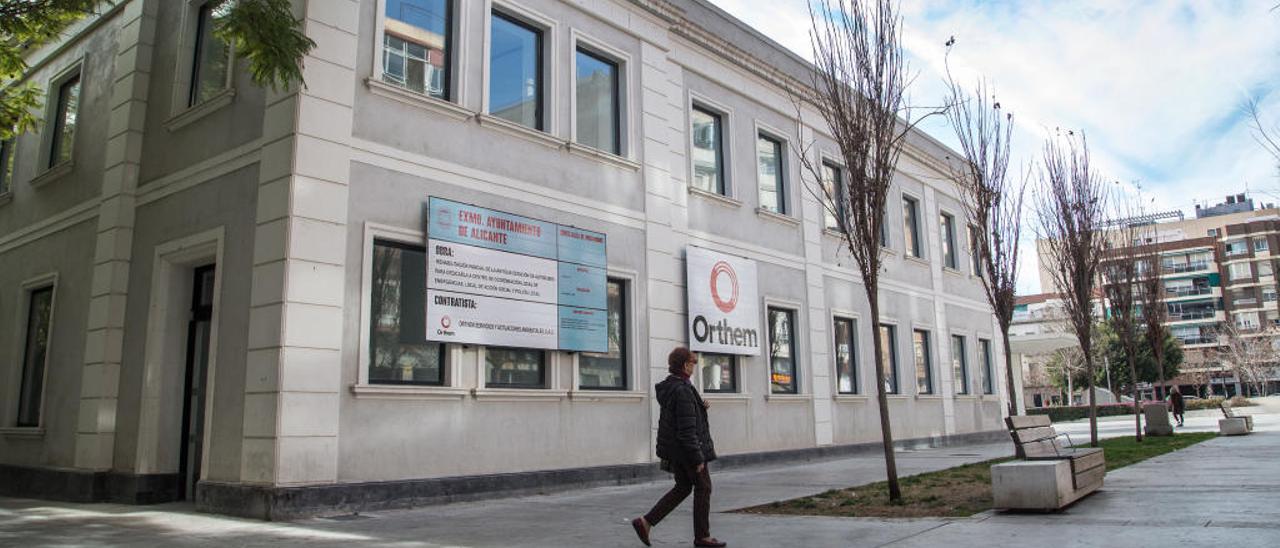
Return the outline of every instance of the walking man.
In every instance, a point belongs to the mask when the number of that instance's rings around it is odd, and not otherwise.
[[[1176,425],[1180,427],[1183,426],[1185,406],[1184,398],[1180,392],[1179,388],[1175,386],[1169,396],[1172,412],[1176,420]]]
[[[649,532],[693,491],[694,547],[723,547],[727,544],[712,537],[709,531],[709,511],[712,486],[706,464],[717,459],[710,434],[706,410],[708,406],[699,395],[690,380],[697,366],[697,355],[684,347],[677,347],[668,356],[669,376],[655,387],[656,396],[661,408],[656,449],[657,456],[663,461],[663,468],[674,475],[675,484],[654,506],[648,513],[633,520],[632,525],[640,539],[646,546],[650,545]]]

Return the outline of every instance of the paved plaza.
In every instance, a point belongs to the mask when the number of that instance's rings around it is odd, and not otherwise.
[[[1274,547],[1280,545],[1280,400],[1273,398],[1250,411],[1256,415],[1256,432],[1250,436],[1218,438],[1110,473],[1102,490],[1057,514],[1004,514],[991,512],[964,519],[891,519],[766,516],[724,513],[733,509],[878,480],[883,476],[882,460],[875,454],[795,465],[746,468],[714,473],[712,533],[734,546],[1037,546],[1191,546]],[[646,510],[668,486],[666,482],[579,490],[570,492],[281,523],[267,523],[196,513],[187,505],[130,506],[107,504],[76,504],[0,498],[0,546],[347,546],[355,544],[386,546],[640,546],[627,521]],[[1010,443],[900,451],[898,463],[903,474],[913,474],[1011,454]],[[693,528],[687,502],[653,532],[655,546],[689,546]],[[1214,429],[1220,413],[1204,411],[1188,414],[1186,431]],[[1099,421],[1104,436],[1127,435],[1131,419],[1116,417]],[[1078,422],[1060,425],[1074,437],[1087,436],[1087,424]]]

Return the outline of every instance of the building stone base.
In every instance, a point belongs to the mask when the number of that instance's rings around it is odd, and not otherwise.
[[[180,477],[178,474],[138,474],[102,471],[96,472],[80,470],[0,465],[0,495],[6,496],[78,502],[110,502],[130,504],[153,504],[177,500]]]

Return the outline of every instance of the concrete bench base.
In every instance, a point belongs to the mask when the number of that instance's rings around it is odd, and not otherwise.
[[[1016,461],[991,466],[994,507],[998,509],[1051,511],[1060,509],[1093,492],[1103,485],[1102,475],[1098,475],[1096,480],[1078,489],[1074,488],[1070,460],[1058,460]]]
[[[1225,436],[1249,434],[1250,430],[1250,421],[1245,417],[1235,417],[1233,418],[1226,418],[1218,420],[1219,428],[1219,434]]]

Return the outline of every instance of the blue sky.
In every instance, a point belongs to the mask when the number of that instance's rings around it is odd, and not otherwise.
[[[1274,162],[1253,139],[1242,107],[1251,97],[1258,99],[1268,120],[1280,120],[1280,9],[1273,10],[1277,0],[1217,1],[1024,0],[994,1],[901,0],[905,43],[916,78],[910,91],[914,104],[938,105],[944,96],[942,76],[946,39],[956,37],[950,60],[953,71],[963,82],[986,76],[995,87],[1000,102],[1016,116],[1015,163],[1034,161],[1046,136],[1057,126],[1086,132],[1095,163],[1106,177],[1120,182],[1135,197],[1135,181],[1152,208],[1191,211],[1195,203],[1218,202],[1227,194],[1248,191],[1261,200],[1280,202],[1280,172]],[[811,58],[807,0],[710,0],[716,5],[804,57]],[[1032,251],[1024,247],[1025,264],[1019,286],[1022,293],[1040,292]],[[921,127],[948,145],[955,141],[945,121],[936,116]]]

